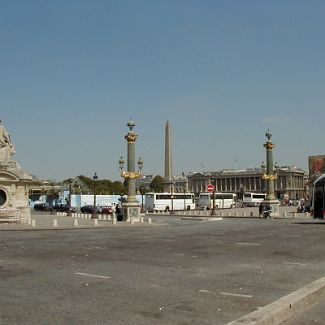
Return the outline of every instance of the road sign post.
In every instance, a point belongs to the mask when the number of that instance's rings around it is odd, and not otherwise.
[[[211,193],[215,191],[215,186],[212,184],[208,184],[207,189],[208,192]]]
[[[216,181],[214,178],[214,184],[209,184],[207,188],[207,189],[209,193],[212,193],[213,202],[213,206],[211,212],[211,216],[212,216],[216,215],[215,210],[215,199],[216,185]]]

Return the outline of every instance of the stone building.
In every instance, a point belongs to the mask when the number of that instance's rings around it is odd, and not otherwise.
[[[262,177],[265,172],[264,166],[262,164],[261,168],[252,168],[240,170],[223,170],[215,172],[193,173],[187,176],[189,191],[193,192],[197,195],[201,192],[206,192],[207,186],[209,184],[216,184],[216,188],[218,192],[228,192],[237,193],[238,197],[240,198],[243,192],[266,192],[266,182]],[[306,172],[303,170],[293,166],[287,166],[281,167],[275,166],[275,172],[277,179],[275,182],[275,191],[276,197],[280,199],[285,195],[292,199],[304,198],[308,198],[308,190],[307,185]]]
[[[12,160],[12,156],[15,152],[15,148],[11,141],[9,134],[0,121],[0,222],[20,222],[25,223],[30,215],[29,200],[29,186],[33,180],[33,176],[23,170],[16,161]]]

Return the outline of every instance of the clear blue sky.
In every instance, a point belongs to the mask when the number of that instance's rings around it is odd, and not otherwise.
[[[270,128],[275,143],[274,160],[281,165],[294,165],[306,169],[308,155],[324,154],[325,90],[325,0],[295,1],[275,0],[271,1],[191,0],[99,0],[11,1],[1,0],[0,5],[0,115],[15,144],[17,153],[14,157],[24,169],[39,177],[60,180],[82,174],[91,177],[96,170],[100,178],[119,180],[118,163],[120,155],[126,156],[126,124],[131,116],[136,123],[135,131],[139,134],[136,148],[137,156],[143,156],[145,173],[164,174],[164,127],[168,118],[172,126],[174,165],[174,174],[202,171],[202,162],[206,171],[227,168],[238,168],[257,167],[265,158],[265,131]]]

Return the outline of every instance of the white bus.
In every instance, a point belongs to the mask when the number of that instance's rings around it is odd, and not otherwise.
[[[145,207],[147,211],[165,211],[186,210],[190,210],[195,209],[194,193],[157,193],[149,192],[151,193],[146,193],[145,198]]]
[[[232,193],[215,193],[215,207],[220,209],[225,208],[231,208],[235,207],[236,203],[236,194]],[[207,209],[212,209],[213,207],[213,193],[200,193],[199,196],[198,206],[202,209],[206,208]]]
[[[260,203],[266,199],[266,195],[267,194],[263,193],[245,192],[243,196],[243,205],[252,207],[253,206],[258,206]]]

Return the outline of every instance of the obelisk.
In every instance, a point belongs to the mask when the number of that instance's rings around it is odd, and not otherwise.
[[[164,192],[168,192],[171,193],[172,191],[173,174],[172,167],[172,156],[171,135],[171,129],[168,119],[165,128],[165,165],[164,186]]]

